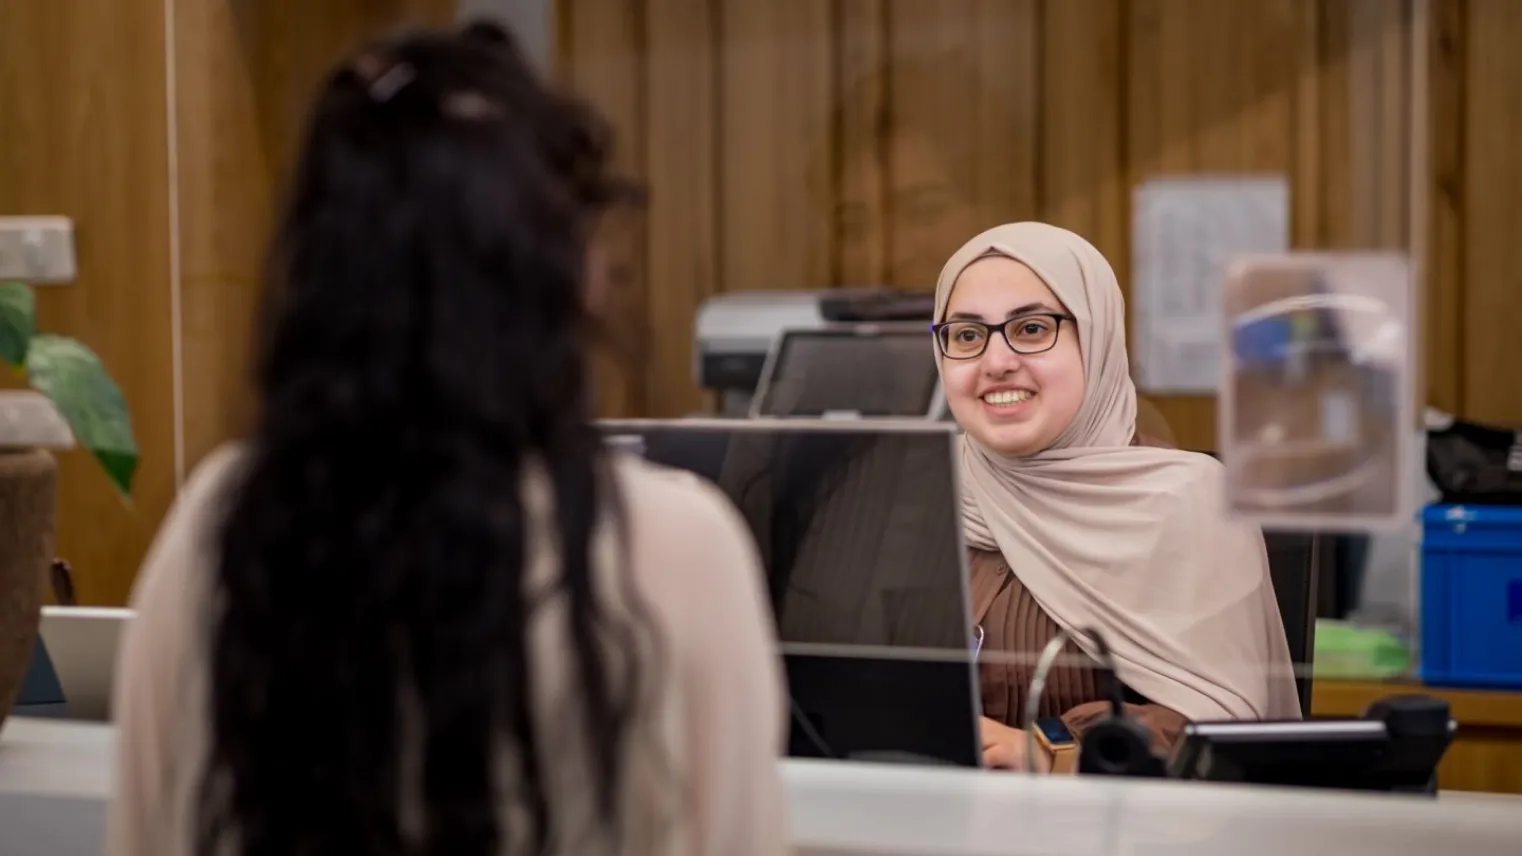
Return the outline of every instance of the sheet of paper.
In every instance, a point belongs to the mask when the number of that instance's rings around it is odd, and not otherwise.
[[[1289,242],[1289,184],[1284,176],[1174,176],[1151,179],[1136,188],[1133,200],[1133,275],[1130,301],[1132,314],[1131,355],[1137,387],[1152,394],[1213,394],[1220,382],[1222,337],[1221,298],[1227,262],[1236,256],[1287,252]]]

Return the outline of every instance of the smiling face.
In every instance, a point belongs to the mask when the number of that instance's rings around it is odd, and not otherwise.
[[[950,409],[960,427],[993,452],[1013,456],[1027,456],[1047,449],[1073,420],[1083,400],[1085,385],[1083,364],[1076,327],[1071,321],[1038,316],[1053,313],[1068,314],[1068,310],[1029,266],[1005,257],[993,255],[971,263],[955,281],[943,321],[978,321],[995,328],[981,356],[970,359],[941,358],[943,380]],[[1016,354],[996,328],[1010,320],[1029,317],[1030,324],[1016,324],[1009,330],[1018,347],[1050,335],[1041,328],[1058,323],[1056,345],[1040,354]]]

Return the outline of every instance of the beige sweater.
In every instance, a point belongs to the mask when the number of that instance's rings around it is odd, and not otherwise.
[[[717,489],[689,475],[620,456],[613,466],[626,502],[632,555],[628,566],[666,652],[662,693],[637,733],[652,735],[646,751],[634,752],[623,811],[634,836],[623,852],[737,856],[787,851],[782,789],[777,762],[785,734],[786,710],[777,650],[759,559],[743,521]],[[114,709],[120,732],[118,783],[110,820],[108,852],[122,856],[178,856],[192,852],[195,803],[207,748],[207,640],[216,567],[215,519],[240,452],[230,446],[210,456],[186,484],[141,569],[131,603],[138,612],[125,637],[116,675]],[[535,687],[536,732],[554,762],[545,773],[553,819],[566,852],[604,853],[610,846],[575,836],[590,825],[593,791],[579,734],[554,725],[570,721],[564,700],[578,698],[566,661],[564,612],[551,602],[537,613],[530,639],[542,685]]]

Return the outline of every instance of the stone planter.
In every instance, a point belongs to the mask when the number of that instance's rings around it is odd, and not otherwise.
[[[43,584],[54,555],[54,538],[57,497],[57,467],[51,452],[40,449],[20,449],[0,447],[0,725],[9,713],[30,661],[39,623]]]

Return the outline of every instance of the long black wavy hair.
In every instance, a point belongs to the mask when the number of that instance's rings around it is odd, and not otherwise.
[[[370,46],[328,76],[316,100],[272,254],[269,302],[255,378],[260,408],[245,472],[230,501],[220,543],[219,606],[212,632],[209,763],[199,790],[196,843],[204,855],[228,843],[247,856],[333,853],[486,856],[510,842],[530,853],[556,848],[545,770],[557,762],[535,744],[530,618],[545,596],[565,597],[570,651],[601,820],[612,827],[629,736],[650,671],[629,643],[645,623],[637,610],[616,614],[594,584],[590,542],[607,520],[621,520],[587,401],[585,265],[595,218],[632,189],[609,172],[609,132],[592,109],[543,85],[507,34],[492,25],[472,25],[456,33],[420,32]],[[553,498],[551,533],[532,529],[521,490],[529,466],[541,472]],[[559,565],[553,592],[525,590],[528,561],[535,538],[548,538]],[[506,762],[514,811],[502,811]]]

